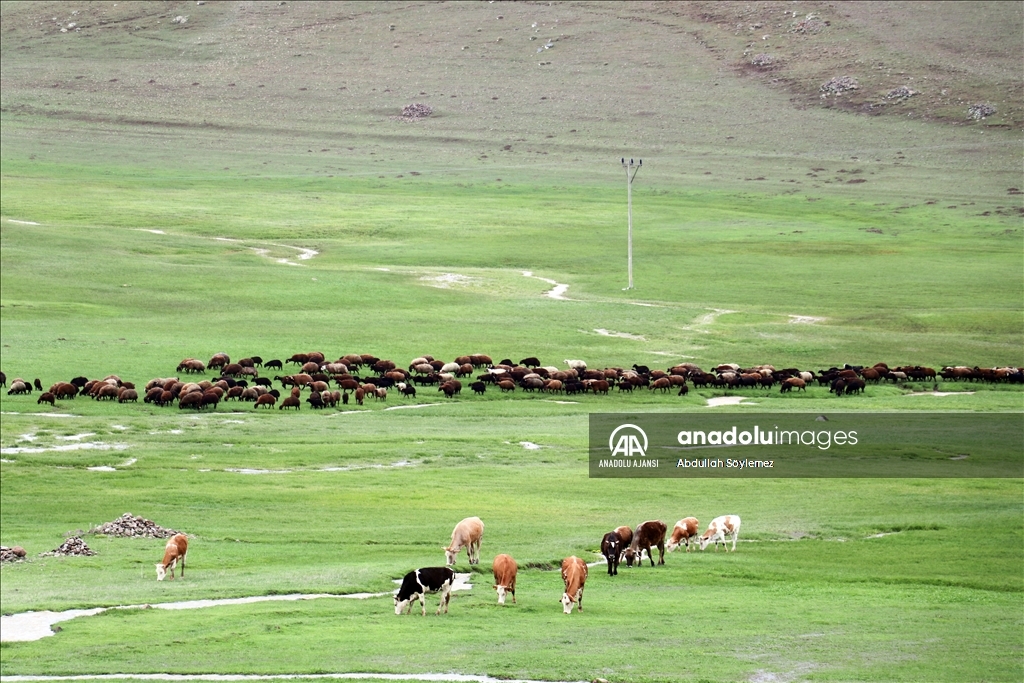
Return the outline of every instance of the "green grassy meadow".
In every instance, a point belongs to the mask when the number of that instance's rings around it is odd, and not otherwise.
[[[44,383],[115,374],[136,384],[171,375],[183,357],[370,353],[405,366],[417,355],[586,360],[591,367],[737,363],[816,370],[844,364],[1024,366],[1024,232],[1020,166],[1019,6],[995,3],[919,6],[888,2],[879,10],[800,3],[832,23],[811,37],[790,30],[792,3],[428,3],[4,3],[0,8],[0,370]],[[1021,385],[940,382],[870,385],[864,395],[838,399],[816,385],[799,395],[759,390],[593,396],[488,393],[447,399],[434,388],[337,410],[263,411],[230,402],[203,413],[79,398],[39,407],[37,397],[0,394],[0,544],[25,547],[28,561],[0,566],[2,614],[277,594],[387,592],[411,568],[439,565],[455,522],[474,514],[486,522],[480,565],[471,567],[473,590],[455,593],[448,616],[396,616],[389,597],[247,604],[179,611],[119,609],[62,622],[53,638],[0,644],[1,675],[445,673],[557,681],[1019,681],[1024,675],[1024,494],[1021,479],[588,479],[587,416],[594,412],[802,411],[1024,412]],[[744,519],[737,552],[673,552],[659,568],[591,568],[583,613],[561,614],[558,563],[571,554],[596,562],[601,536],[617,525],[726,514]],[[155,582],[163,541],[84,536],[95,557],[41,557],[71,533],[114,519],[127,511],[192,535],[186,579]],[[784,61],[775,79],[741,68],[755,20]],[[622,155],[644,158],[633,187],[635,289],[626,292],[626,215]],[[501,551],[520,563],[516,605],[497,606],[489,563]],[[863,77],[855,106],[818,100],[816,86],[839,68]],[[873,111],[860,106],[912,76],[921,98]],[[963,121],[957,99],[994,101],[1000,113],[978,123]],[[401,108],[428,102],[436,113],[423,121],[401,121]],[[923,27],[950,30],[962,20],[963,33],[934,44]],[[746,406],[707,407],[707,400],[744,395]]]

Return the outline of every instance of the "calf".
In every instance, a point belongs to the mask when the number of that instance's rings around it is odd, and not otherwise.
[[[686,545],[686,552],[690,552],[690,541],[697,538],[699,530],[699,521],[693,517],[688,517],[678,521],[675,525],[671,537],[666,546],[668,551],[672,552],[681,545]]]
[[[446,564],[450,566],[455,564],[457,556],[463,547],[465,546],[470,565],[479,563],[479,550],[484,529],[484,525],[480,518],[475,516],[461,520],[453,530],[450,545],[443,548],[446,554]]]
[[[601,542],[601,554],[606,558],[608,575],[617,575],[617,570],[622,552],[623,548],[622,540],[615,530],[604,535]]]
[[[506,593],[511,594],[514,604],[516,603],[515,592],[515,587],[517,572],[517,564],[513,558],[506,554],[500,554],[495,557],[492,567],[494,578],[494,587],[497,592],[498,604],[503,605],[505,604]]]
[[[735,551],[736,547],[736,542],[741,521],[738,515],[725,515],[713,519],[708,528],[701,537],[699,543],[700,549],[703,551],[709,543],[714,543],[717,551],[719,541],[728,550],[726,536],[731,536],[732,540],[732,550]]]
[[[623,559],[632,542],[633,535],[633,531],[631,527],[627,525],[623,525],[616,528],[615,533],[620,537],[620,553],[619,562]]]
[[[440,592],[440,603],[436,615],[440,615],[442,607],[447,614],[451,588],[454,582],[455,575],[454,571],[447,567],[430,567],[414,570],[404,576],[401,586],[394,597],[395,615],[401,615],[407,605],[411,615],[412,604],[414,600],[418,599],[421,605],[422,615],[426,616],[425,603],[425,594]]]
[[[571,614],[573,603],[577,605],[578,611],[582,612],[582,599],[584,587],[588,572],[587,564],[581,559],[574,555],[564,559],[561,565],[561,573],[565,586],[565,590],[561,599],[564,614]]]
[[[174,580],[174,570],[180,558],[181,565],[181,576],[183,579],[184,574],[188,544],[186,535],[179,533],[170,538],[165,545],[165,551],[163,561],[155,564],[157,577],[158,582],[164,580],[168,568],[170,568],[170,579]]]
[[[665,548],[664,542],[667,525],[659,520],[649,520],[640,524],[634,533],[631,545],[626,552],[627,565],[631,567],[634,557],[638,563],[642,565],[642,552],[646,550],[652,566],[656,566],[653,557],[652,546],[657,547],[660,552],[658,564],[663,565]]]

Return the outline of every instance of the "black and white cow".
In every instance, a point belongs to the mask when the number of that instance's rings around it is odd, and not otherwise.
[[[436,614],[440,615],[442,607],[447,614],[451,590],[455,577],[455,572],[448,567],[427,567],[412,571],[405,575],[400,588],[394,598],[396,615],[401,615],[407,605],[411,615],[412,604],[416,599],[420,601],[423,617],[426,613],[425,606],[425,594],[440,592],[440,603]]]
[[[608,575],[617,575],[617,570],[623,548],[621,539],[615,530],[604,535],[601,544],[601,553],[606,558],[608,571]]]

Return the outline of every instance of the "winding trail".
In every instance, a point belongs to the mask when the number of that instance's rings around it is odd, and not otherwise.
[[[546,297],[557,300],[570,301],[573,300],[568,298],[565,295],[570,285],[558,283],[554,280],[534,275],[532,271],[522,271],[523,276],[540,280],[554,286],[546,293]]]
[[[296,258],[300,261],[309,260],[318,255],[318,251],[312,249],[277,243],[265,242],[256,242],[258,243],[280,248],[295,250],[299,252]],[[283,265],[298,266],[303,265],[286,258],[275,258],[270,255],[270,249],[246,246],[252,251],[261,256],[272,260]],[[244,243],[245,240],[221,237],[208,237],[193,235],[185,236],[197,239],[209,239],[222,242]],[[163,230],[140,228],[133,228],[132,230],[151,233],[157,235],[170,235]],[[181,235],[174,235],[170,236],[181,237]]]

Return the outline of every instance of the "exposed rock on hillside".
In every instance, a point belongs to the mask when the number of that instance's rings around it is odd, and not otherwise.
[[[990,104],[978,103],[977,104],[971,105],[968,110],[968,118],[975,120],[981,120],[996,113],[996,108]]]
[[[408,119],[417,119],[429,117],[433,114],[433,109],[428,105],[420,103],[415,103],[404,106],[401,116]]]
[[[26,555],[26,551],[22,547],[18,546],[10,547],[0,546],[0,562],[9,562],[20,561],[24,559]]]
[[[168,538],[178,533],[177,531],[163,528],[152,521],[126,512],[119,518],[90,529],[88,533],[107,535],[118,537]]]
[[[40,554],[43,556],[91,556],[97,554],[79,537],[75,536],[68,539],[57,548],[52,551]]]
[[[858,89],[859,85],[856,78],[849,76],[842,76],[840,77],[834,77],[825,83],[821,85],[819,89],[822,94],[822,97],[826,97],[830,94],[837,95],[850,91]]]

